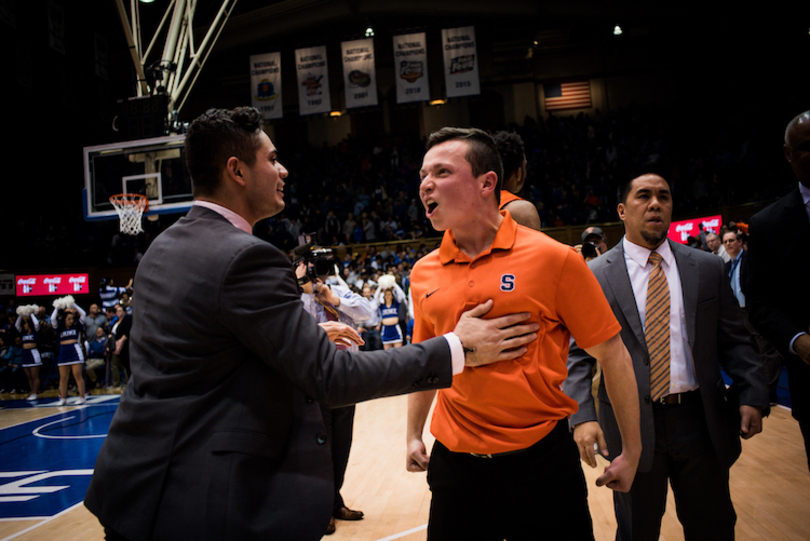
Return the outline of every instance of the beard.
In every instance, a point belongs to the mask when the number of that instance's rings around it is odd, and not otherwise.
[[[643,230],[640,232],[642,237],[650,246],[656,247],[664,241],[668,235],[666,230],[658,232]]]

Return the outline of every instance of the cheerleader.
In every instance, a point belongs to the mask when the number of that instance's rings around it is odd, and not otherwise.
[[[34,314],[39,308],[35,305],[29,305],[27,306],[21,306],[17,308],[18,317],[15,325],[21,336],[23,352],[23,363],[22,365],[29,383],[30,394],[27,398],[28,401],[37,401],[40,382],[39,374],[42,363],[41,357],[38,348],[38,342],[39,322]]]
[[[403,343],[403,337],[400,322],[401,316],[400,311],[404,308],[405,296],[404,292],[397,283],[394,275],[385,275],[380,277],[378,284],[380,285],[375,293],[375,302],[377,303],[381,325],[381,337],[384,350],[387,350],[393,347],[401,347]]]
[[[55,405],[62,406],[66,404],[69,379],[72,372],[77,384],[80,399],[75,404],[80,405],[85,403],[85,384],[82,373],[84,361],[84,353],[80,340],[83,334],[83,324],[85,313],[79,306],[74,303],[71,295],[54,301],[54,310],[51,317],[51,324],[56,329],[60,343],[60,349],[57,363],[60,377],[59,388],[60,398]]]

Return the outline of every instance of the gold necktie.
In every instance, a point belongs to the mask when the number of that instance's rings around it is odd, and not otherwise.
[[[647,296],[646,311],[645,338],[650,359],[650,379],[651,397],[655,402],[668,393],[670,384],[670,296],[666,276],[661,265],[662,257],[654,251],[649,257],[649,261],[653,266],[650,273]]]

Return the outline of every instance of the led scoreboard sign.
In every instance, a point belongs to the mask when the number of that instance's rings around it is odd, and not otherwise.
[[[720,228],[722,225],[722,216],[718,215],[671,222],[667,237],[674,241],[683,244],[687,244],[690,236],[697,238],[700,234],[700,226],[702,225],[704,232],[709,233],[710,232],[719,234]]]
[[[89,294],[89,275],[86,273],[73,273],[67,274],[27,275],[15,275],[16,296],[59,296],[81,294]]]

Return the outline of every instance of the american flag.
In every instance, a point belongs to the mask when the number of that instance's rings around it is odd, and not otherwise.
[[[544,84],[545,103],[545,107],[547,111],[570,109],[576,109],[589,108],[592,106],[590,89],[590,84],[588,80],[575,82]]]

